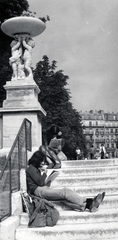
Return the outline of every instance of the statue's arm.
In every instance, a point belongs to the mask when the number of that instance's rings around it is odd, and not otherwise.
[[[25,40],[22,41],[24,47],[29,50],[32,48],[27,44]]]
[[[13,48],[12,46],[12,51],[14,51],[19,48],[20,44],[19,40],[18,42]]]

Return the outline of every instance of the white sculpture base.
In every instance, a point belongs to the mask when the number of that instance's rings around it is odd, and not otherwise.
[[[23,109],[25,110],[32,109],[41,110],[41,106],[39,102],[38,101],[38,95],[40,91],[38,87],[34,81],[22,80],[15,80],[17,81],[13,81],[7,82],[5,86],[4,87],[6,90],[6,95],[7,93],[6,99],[3,104],[3,109],[7,109],[12,110],[12,111],[16,109],[17,110]]]
[[[39,148],[39,147],[42,143],[42,130],[41,121],[42,115],[43,115],[47,114],[45,112],[38,101],[38,94],[40,91],[38,87],[34,81],[10,81],[12,82],[7,82],[6,86],[5,84],[6,94],[7,94],[6,99],[3,104],[3,108],[0,109],[1,114],[2,112],[3,120],[3,148],[7,148],[11,147],[21,125],[24,118],[26,118],[32,122],[32,146],[35,150]]]

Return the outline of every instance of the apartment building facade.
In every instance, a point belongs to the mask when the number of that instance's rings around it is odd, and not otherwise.
[[[106,151],[109,157],[117,157],[118,153],[118,113],[113,113],[115,112],[109,113],[105,113],[105,112],[101,110],[97,111],[91,111],[80,112],[80,114],[82,118],[82,123],[84,127],[84,133],[86,140],[88,152],[92,144],[96,150],[96,152],[99,152],[100,145],[103,144],[105,145]]]

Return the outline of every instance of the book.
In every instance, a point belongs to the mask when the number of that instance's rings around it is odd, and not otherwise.
[[[53,170],[47,177],[45,180],[45,183],[46,185],[51,182],[55,180],[54,179],[61,173],[59,171],[55,170]]]

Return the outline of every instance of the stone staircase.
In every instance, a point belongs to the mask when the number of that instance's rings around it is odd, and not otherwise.
[[[54,202],[55,206],[56,206],[60,213],[60,217],[56,226],[52,227],[36,228],[27,228],[28,220],[28,216],[25,212],[20,215],[20,226],[16,229],[15,236],[15,240],[51,240],[85,240],[89,239],[104,240],[118,240],[118,159],[107,159],[105,160],[92,160],[68,161],[62,162],[62,169],[60,170],[60,174],[57,178],[52,184],[52,187],[56,188],[63,187],[68,187],[78,192],[81,196],[85,196],[89,197],[94,196],[101,192],[105,191],[106,195],[104,200],[100,206],[98,211],[94,213],[91,213],[87,210],[83,212],[74,211],[59,202]]]

